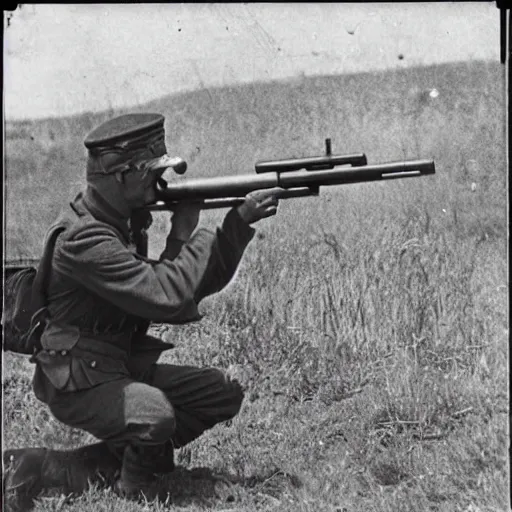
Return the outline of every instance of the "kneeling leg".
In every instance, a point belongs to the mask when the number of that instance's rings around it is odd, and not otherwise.
[[[155,364],[148,376],[148,383],[162,390],[174,407],[176,422],[176,431],[172,437],[175,447],[181,447],[195,439],[218,423],[232,419],[240,410],[244,395],[240,384],[235,380],[230,379],[224,372],[213,368],[201,368],[161,364]]]

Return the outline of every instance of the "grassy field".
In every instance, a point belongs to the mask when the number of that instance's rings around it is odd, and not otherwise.
[[[506,178],[502,69],[496,63],[475,62],[362,75],[304,78],[288,82],[206,90],[161,100],[137,109],[165,113],[169,152],[185,157],[196,175],[248,173],[256,160],[322,154],[324,137],[332,137],[334,153],[366,152],[369,162],[434,157],[438,174],[428,178],[325,189],[320,197],[282,201],[278,216],[261,222],[234,280],[224,291],[202,303],[203,321],[187,326],[153,325],[153,332],[177,345],[162,360],[223,368],[240,379],[247,392],[241,412],[229,425],[219,425],[177,453],[178,470],[160,483],[171,492],[167,503],[138,504],[119,499],[109,490],[94,488],[79,497],[40,497],[35,511],[198,511],[410,512],[492,512],[509,510],[508,419],[508,296]],[[75,118],[11,124],[7,146],[7,255],[12,258],[36,255],[46,225],[81,183],[82,135],[112,112]],[[76,447],[93,439],[59,424],[31,393],[32,368],[25,357],[6,353],[3,362],[4,446]],[[164,214],[156,216],[151,235],[151,253],[158,254],[170,222]],[[203,225],[213,227],[221,221],[224,211],[203,213]],[[440,95],[434,98],[428,94],[435,87]],[[27,208],[25,198],[38,208]]]

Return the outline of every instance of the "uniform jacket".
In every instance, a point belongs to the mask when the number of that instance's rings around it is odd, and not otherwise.
[[[48,402],[56,389],[61,392],[82,390],[115,379],[141,374],[157,360],[162,351],[173,346],[146,335],[150,321],[177,324],[200,320],[198,306],[201,300],[225,287],[234,275],[246,247],[255,231],[241,219],[234,208],[227,214],[221,227],[214,232],[199,228],[186,244],[169,238],[159,261],[151,260],[137,254],[131,242],[127,219],[122,219],[92,189],[84,194],[79,194],[50,230],[66,228],[57,238],[47,290],[49,322],[41,338],[42,350],[34,356],[36,367],[34,389],[39,399]]]

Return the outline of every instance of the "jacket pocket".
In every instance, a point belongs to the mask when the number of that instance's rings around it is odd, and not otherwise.
[[[97,354],[90,353],[90,354],[72,357],[71,362],[71,379],[66,387],[65,391],[74,391],[86,389],[111,381],[129,377],[129,373],[126,367],[126,363],[123,361]]]
[[[33,357],[36,363],[38,363],[40,368],[51,383],[53,387],[59,390],[63,390],[69,382],[71,373],[71,358],[68,354],[64,354],[54,351],[41,350],[36,354]]]
[[[56,323],[50,322],[45,329],[41,337],[41,344],[44,349],[48,351],[65,352],[69,352],[77,343],[80,336],[80,332],[78,328],[74,326],[68,325],[63,326]]]
[[[70,350],[77,344],[80,334],[78,328],[69,325],[64,326],[50,322],[46,327],[41,337],[41,342],[42,350],[37,353],[33,358],[39,365],[44,374],[55,388],[59,390],[64,390],[69,383],[71,374],[71,359]]]

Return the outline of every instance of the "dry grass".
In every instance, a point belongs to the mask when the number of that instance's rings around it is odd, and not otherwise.
[[[283,202],[277,218],[262,221],[232,285],[203,303],[204,321],[187,326],[153,326],[153,331],[178,346],[163,359],[181,363],[218,366],[238,377],[247,391],[241,414],[228,425],[218,426],[176,454],[181,469],[160,483],[171,490],[170,502],[142,505],[120,500],[107,490],[92,489],[79,498],[42,497],[35,510],[181,511],[367,511],[491,512],[508,510],[508,344],[505,162],[502,142],[499,73],[493,66],[475,62],[467,66],[438,67],[359,77],[320,78],[285,85],[275,84],[197,94],[194,103],[155,103],[154,110],[174,112],[171,136],[180,155],[196,155],[197,173],[248,169],[255,159],[321,153],[323,136],[333,136],[336,152],[366,151],[371,161],[435,156],[437,176],[418,180],[362,185],[323,191],[321,197]],[[45,445],[58,448],[76,446],[91,440],[87,435],[59,425],[33,396],[30,387],[32,368],[23,356],[4,354],[4,440],[6,446]],[[168,221],[163,215],[154,221],[151,250],[158,253]],[[441,103],[433,104],[420,93],[429,86],[439,89]],[[205,213],[204,225],[214,226],[222,217],[223,212]],[[72,141],[70,146],[54,149],[66,163],[71,160]],[[7,233],[26,233],[23,223],[12,223]],[[56,196],[48,192],[40,200],[51,201]],[[13,202],[7,211],[21,213]],[[93,121],[84,117],[81,128]],[[479,184],[471,193],[470,182]]]

